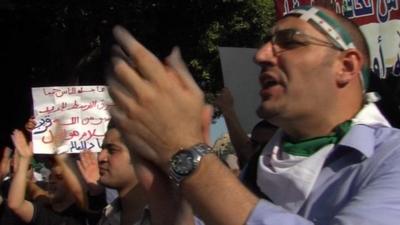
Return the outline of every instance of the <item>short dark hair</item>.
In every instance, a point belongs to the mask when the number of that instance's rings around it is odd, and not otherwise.
[[[274,125],[265,120],[263,120],[259,121],[254,127],[253,126],[252,133],[257,129],[261,129],[259,128],[266,129],[277,129],[277,126]]]
[[[111,117],[110,120],[107,126],[107,130],[110,130],[116,128],[116,125],[113,119]]]

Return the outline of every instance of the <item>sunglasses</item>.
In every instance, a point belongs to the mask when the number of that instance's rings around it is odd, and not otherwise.
[[[328,41],[322,40],[301,32],[301,31],[294,29],[284,29],[273,32],[270,30],[264,39],[264,43],[270,42],[274,45],[279,46],[280,49],[284,50],[288,50],[306,46],[311,45],[316,45],[328,47],[336,49],[342,51],[343,49],[342,47]]]

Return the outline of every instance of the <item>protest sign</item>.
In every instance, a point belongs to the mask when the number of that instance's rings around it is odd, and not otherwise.
[[[32,94],[34,106],[34,113],[36,121],[36,126],[32,133],[34,153],[47,154],[53,154],[56,148],[64,152],[73,153],[78,153],[86,149],[93,151],[100,151],[102,143],[110,117],[108,110],[112,103],[105,86],[65,86],[61,87],[44,87],[32,88]],[[58,125],[62,140],[57,141],[56,128]]]
[[[260,87],[258,83],[258,77],[260,70],[258,66],[252,60],[257,49],[247,48],[219,47],[219,51],[224,82],[225,87],[229,88],[232,94],[234,101],[234,108],[241,124],[244,130],[249,133],[255,124],[260,120],[256,114],[256,110],[260,102],[260,97],[258,94]]]

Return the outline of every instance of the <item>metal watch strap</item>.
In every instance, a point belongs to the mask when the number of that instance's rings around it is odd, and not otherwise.
[[[213,153],[212,148],[208,145],[203,143],[199,143],[201,144],[198,144],[190,148],[191,149],[198,151],[200,154],[201,155],[203,156],[209,153]]]
[[[187,175],[181,175],[175,172],[171,165],[170,164],[169,174],[168,174],[170,179],[178,186],[179,186],[182,181],[187,177],[191,175],[197,168],[203,156],[209,153],[213,153],[212,148],[209,146],[203,143],[199,143],[189,148],[183,149],[182,149],[178,152],[172,157],[171,162],[174,157],[182,152],[187,151],[191,152],[195,157],[193,160],[195,162],[192,162],[194,167],[193,168]]]

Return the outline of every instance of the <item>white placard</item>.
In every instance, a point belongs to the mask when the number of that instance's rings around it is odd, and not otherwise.
[[[260,103],[260,98],[259,94],[260,86],[258,82],[258,77],[261,69],[253,62],[253,58],[257,49],[247,48],[219,47],[219,51],[225,87],[229,87],[234,99],[234,106],[240,122],[245,131],[249,133],[257,122],[261,120],[256,116],[256,110]]]
[[[32,88],[32,94],[34,106],[34,114],[36,121],[36,126],[32,133],[32,137],[34,153],[47,154],[53,154],[55,146],[54,139],[56,124],[59,124],[64,133],[64,140],[62,149],[69,153],[78,153],[85,149],[93,151],[100,151],[102,143],[110,117],[108,110],[113,103],[107,92],[107,86],[63,86],[61,87],[44,87]]]

